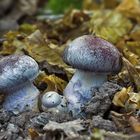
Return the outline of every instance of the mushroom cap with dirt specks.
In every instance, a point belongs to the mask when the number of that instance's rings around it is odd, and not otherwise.
[[[4,91],[8,90],[17,86],[19,86],[23,84],[28,81],[31,81],[37,76],[39,69],[37,62],[32,58],[26,55],[10,55],[5,57],[1,59],[0,60],[0,91]]]
[[[63,58],[65,62],[66,63],[74,67],[74,68],[97,73],[112,73],[116,74],[117,73],[121,70],[122,66],[122,60],[120,52],[117,49],[114,45],[103,39],[95,36],[89,35],[86,35],[79,37],[72,41],[64,51]]]
[[[61,103],[61,97],[57,92],[53,91],[48,91],[50,92],[46,92],[43,96],[42,99],[42,102],[43,106],[47,108],[47,107],[50,108],[55,107]]]

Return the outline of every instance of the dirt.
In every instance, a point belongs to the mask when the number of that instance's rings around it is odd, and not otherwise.
[[[104,129],[108,131],[117,132],[117,128],[114,122],[110,120],[106,120],[102,118],[102,117],[98,115],[99,116],[93,116],[92,118],[91,125],[91,129],[97,128],[102,129]]]
[[[121,86],[118,85],[110,82],[107,82],[104,84],[98,89],[97,90],[94,94],[93,98],[91,99],[89,103],[86,104],[83,108],[83,112],[85,112],[86,113],[88,117],[92,117],[93,115],[97,115],[104,116],[105,114],[110,108],[112,104],[112,99],[115,93],[121,89]]]
[[[13,137],[17,139],[21,137],[24,139],[26,139],[28,135],[28,132],[29,128],[34,128],[39,132],[43,132],[43,128],[49,121],[49,120],[58,122],[62,122],[70,120],[70,116],[67,115],[69,114],[61,114],[63,115],[58,114],[46,113],[44,112],[40,113],[30,112],[26,112],[16,115],[10,114],[2,110],[1,109],[0,116],[0,131],[1,129],[0,136],[0,140],[2,139],[3,140],[4,138],[7,139],[10,137]]]
[[[73,138],[72,138],[66,135],[63,131],[59,131],[59,130],[44,132],[43,127],[50,121],[61,123],[75,120],[76,119],[71,116],[71,114],[65,114],[45,112],[24,112],[20,114],[13,114],[5,112],[1,106],[0,115],[0,140],[23,140],[30,139],[32,138],[31,133],[29,137],[29,129],[32,128],[36,132],[41,134],[36,137],[31,139],[42,140],[47,138],[47,140],[55,139],[76,140],[88,140],[91,133],[90,132],[95,128],[103,129],[107,131],[118,132],[119,132],[115,123],[110,116],[110,114],[112,103],[112,99],[114,95],[117,91],[121,90],[122,87],[117,84],[110,82],[106,82],[102,87],[96,90],[93,97],[90,102],[86,104],[83,108],[83,110],[86,114],[86,116],[81,116],[82,123],[81,124],[85,129],[84,131],[78,132],[80,136]]]

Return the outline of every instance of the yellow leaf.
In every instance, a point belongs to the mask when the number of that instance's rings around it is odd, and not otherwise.
[[[63,92],[63,91],[67,84],[67,82],[54,75],[49,75],[49,76],[44,78],[45,81],[45,79],[49,79],[49,80],[53,82],[51,83],[55,83],[54,84],[59,91]]]
[[[136,20],[140,21],[140,1],[138,0],[123,0],[121,4],[117,7],[117,10],[121,12],[125,15],[130,18],[136,19]]]
[[[27,42],[27,49],[26,49],[30,56],[32,56],[36,61],[41,62],[45,60],[47,60],[48,63],[52,65],[56,65],[59,64],[60,66],[61,62],[59,61],[62,61],[58,55],[51,51],[51,49],[47,46],[43,45],[45,46],[41,46],[37,44],[31,44],[33,43],[29,44]]]
[[[4,41],[2,48],[2,50],[0,52],[1,55],[9,55],[14,53],[16,49],[16,48],[13,44],[13,42],[19,33],[18,32],[14,32],[10,31],[6,34],[5,35],[6,41]]]
[[[127,41],[127,45],[126,43],[128,49],[132,52],[139,56],[140,58],[140,41]]]
[[[132,109],[140,109],[140,94],[138,93],[130,92],[128,93],[129,97],[129,98],[127,102],[126,107]]]
[[[113,99],[113,104],[117,106],[125,107],[125,104],[129,97],[128,92],[132,91],[131,90],[131,87],[127,88],[122,88],[122,90],[116,93]]]
[[[129,36],[131,39],[132,40],[133,39],[135,41],[139,41],[140,33],[140,25],[138,24],[136,24],[131,32]]]
[[[107,10],[102,10],[98,11],[94,11],[94,13],[91,19],[89,27],[91,32],[95,33],[95,34],[100,36],[109,41],[115,44],[116,44],[119,39],[125,35],[131,30],[132,26],[132,25],[131,21],[122,15],[122,14],[115,11]]]
[[[45,36],[38,30],[36,30],[36,31],[26,38],[26,50],[32,58],[33,57],[36,61],[41,62],[45,60],[50,64],[53,65],[57,65],[59,67],[63,68],[68,73],[72,74],[72,72],[70,66],[67,65],[63,62],[61,54],[64,48],[63,46],[62,48],[60,47],[59,49],[54,45],[52,43],[48,43],[46,40]]]
[[[124,66],[125,66],[129,74],[131,81],[132,82],[134,82],[138,91],[140,91],[140,75],[137,70],[134,66],[134,65],[131,64],[127,59],[123,57]]]
[[[39,135],[39,133],[35,130],[36,129],[30,128],[28,130],[30,136],[32,140],[36,139]]]
[[[88,0],[83,0],[83,8],[88,10],[99,9],[102,5],[103,7],[102,2],[100,3],[96,2],[98,1]]]
[[[140,61],[139,62],[140,58],[140,55],[138,55],[139,51],[139,47],[138,47],[137,43],[134,43],[138,41],[128,41],[126,40],[131,40],[133,39],[127,36],[126,37],[118,41],[116,45],[119,50],[123,53],[124,57],[128,59],[134,66],[138,65]]]
[[[129,122],[132,127],[136,133],[137,132],[140,133],[140,120],[139,122],[138,118],[136,118],[132,116],[129,118]]]
[[[23,24],[19,27],[19,31],[22,32],[27,33],[25,34],[30,34],[36,30],[37,28],[37,26],[32,24],[25,23]]]
[[[0,52],[1,55],[5,55],[16,54],[23,54],[23,50],[25,46],[24,41],[25,34],[22,34],[18,32],[14,31],[11,31],[6,34],[5,35],[6,41],[4,41],[2,48]],[[22,38],[22,42],[20,39],[18,38]]]
[[[127,49],[123,49],[123,53],[126,58],[135,66],[139,64],[139,59],[138,55],[137,55],[134,53],[130,51],[126,48]]]
[[[123,107],[127,110],[125,111],[130,111],[138,109],[140,109],[140,94],[138,93],[133,92],[131,87],[127,87],[129,88],[122,88],[122,90],[116,93],[113,99],[113,104],[117,106]]]
[[[42,83],[48,84],[47,85],[47,90],[46,88],[45,92],[48,91],[60,91],[58,92],[63,93],[63,91],[67,84],[67,82],[60,78],[54,75],[46,75],[45,73],[41,72],[40,73],[37,78],[36,80],[36,84],[39,85]]]

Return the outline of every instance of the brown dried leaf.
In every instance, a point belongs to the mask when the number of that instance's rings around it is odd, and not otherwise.
[[[128,91],[129,98],[127,102],[127,103],[126,107],[129,108],[136,109],[140,109],[140,94],[139,93],[129,92]]]
[[[31,138],[31,140],[33,140],[39,136],[39,134],[35,129],[31,128],[29,128],[28,131]]]
[[[126,42],[127,47],[130,51],[134,53],[140,57],[140,41],[127,41],[127,44]]]
[[[23,50],[26,46],[25,47],[24,39],[26,35],[22,33],[15,31],[10,31],[6,34],[5,35],[5,41],[3,43],[2,48],[0,52],[1,55],[5,55],[16,54],[22,54],[24,53]]]
[[[124,56],[129,60],[131,64],[135,66],[139,64],[139,59],[138,55],[137,55],[134,53],[130,51],[126,48],[126,50],[124,47],[123,52]]]
[[[127,40],[132,40],[130,37],[126,36],[124,36],[126,37],[118,41],[116,45],[119,50],[123,53],[124,57],[125,57],[135,66],[139,64],[139,59],[140,59],[137,53],[136,54],[138,47],[136,46],[135,48],[134,44],[136,43],[134,43],[132,47],[128,47],[131,46],[129,44],[129,42],[133,42],[135,41],[129,41]],[[135,49],[136,47],[136,51]],[[131,44],[133,43],[130,43]]]
[[[140,91],[140,75],[136,69],[127,59],[123,57],[124,66],[125,66],[128,71],[129,75],[131,79],[131,82],[134,82],[138,91]]]
[[[126,111],[132,111],[138,109],[140,109],[140,94],[138,93],[133,92],[131,87],[127,87],[129,88],[124,88],[120,91],[116,93],[113,99],[113,102],[116,106],[125,107]]]
[[[103,6],[103,2],[98,1],[98,2],[94,0],[83,0],[83,8],[86,9],[90,10],[97,9],[98,9]]]
[[[130,34],[129,37],[135,41],[139,41],[140,33],[140,25],[138,24],[136,24]]]
[[[118,5],[117,10],[121,12],[125,15],[130,18],[135,19],[140,22],[140,1],[138,0],[123,0],[119,6]]]
[[[44,126],[43,130],[48,131],[54,131],[58,130],[59,131],[63,131],[67,136],[71,137],[75,137],[79,135],[78,132],[83,130],[86,129],[82,126],[81,122],[82,124],[82,120],[78,119],[79,120],[70,121],[62,123],[52,122],[54,121],[49,121],[49,122],[48,124]]]
[[[49,64],[54,65],[56,65],[61,68],[64,68],[66,72],[69,72],[67,73],[72,74],[73,72],[70,67],[63,62],[61,54],[64,48],[64,47],[59,49],[57,48],[56,50],[56,46],[51,43],[48,43],[44,35],[38,30],[37,30],[29,36],[27,37],[26,44],[26,50],[29,54],[29,55],[33,57],[36,61],[41,62],[46,60]]]
[[[136,132],[140,133],[140,120],[138,120],[138,118],[132,116],[129,118],[129,122],[131,126],[134,130]]]
[[[57,91],[63,92],[63,91],[67,84],[67,82],[61,79],[54,75],[51,75],[44,77],[45,78],[41,81],[44,82],[48,83],[49,86],[49,81],[52,83]]]
[[[58,55],[55,51],[50,48],[48,43],[45,40],[45,38],[42,33],[38,30],[36,30],[36,31],[27,37],[26,43],[27,47],[26,49],[29,54],[30,55],[34,58],[39,62],[41,62],[45,60],[47,60],[50,64],[54,65],[58,65],[61,66],[65,65],[60,55]]]
[[[114,122],[116,125],[118,129],[123,131],[124,129],[124,127],[125,129],[127,125],[128,127],[128,119],[132,113],[132,112],[121,114],[114,111],[111,111],[111,117]]]
[[[36,81],[37,85],[41,85],[43,83],[47,84],[47,89],[44,91],[58,91],[62,93],[63,93],[63,91],[67,84],[67,82],[56,76],[52,74],[53,75],[46,75],[45,73],[41,72],[37,78]]]
[[[90,24],[90,31],[100,36],[113,43],[117,43],[118,40],[125,35],[131,30],[132,26],[132,24],[130,20],[125,17],[121,14],[115,11],[107,10],[101,10],[99,11],[94,11],[94,13],[91,19]]]
[[[0,52],[1,55],[8,55],[13,54],[16,50],[16,48],[13,44],[13,42],[19,33],[17,32],[10,32],[12,31],[8,32],[9,33],[5,34],[6,41],[4,41],[2,48],[2,50]]]
[[[128,92],[130,92],[132,90],[130,86],[127,90],[127,88],[122,88],[122,90],[116,93],[114,97],[112,102],[113,102],[114,105],[118,106],[125,107],[125,104],[126,102],[129,98]]]

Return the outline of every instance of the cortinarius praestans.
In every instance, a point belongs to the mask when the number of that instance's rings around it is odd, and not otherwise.
[[[46,92],[43,96],[41,102],[42,100],[42,107],[43,111],[47,111],[57,113],[66,113],[68,112],[67,103],[67,102],[64,96],[59,95],[58,93],[53,91],[48,91],[50,92]]]
[[[65,95],[68,102],[68,106],[70,110],[74,113],[78,114],[81,110],[80,109],[82,105],[90,100],[93,95],[93,93],[94,89],[100,87],[106,80],[107,82],[107,75],[110,74],[115,74],[119,72],[121,70],[122,66],[122,60],[121,55],[115,46],[110,43],[107,41],[98,37],[90,35],[85,35],[80,37],[79,37],[70,43],[68,47],[65,49],[63,57],[64,61],[68,64],[72,66],[77,69],[76,72],[68,84],[64,91],[64,95]]]
[[[2,93],[6,93],[6,96],[3,106],[5,110],[14,112],[15,111],[21,112],[25,109],[33,110],[37,110],[37,106],[39,91],[33,84],[32,81],[38,74],[39,69],[38,65],[34,59],[26,55],[12,55],[5,57],[0,60],[0,90]]]

